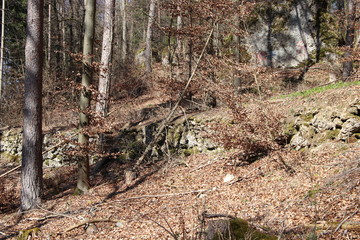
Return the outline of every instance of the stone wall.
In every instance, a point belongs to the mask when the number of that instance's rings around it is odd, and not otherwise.
[[[159,158],[166,154],[189,154],[214,150],[218,147],[210,141],[207,135],[209,131],[206,125],[211,120],[207,120],[201,115],[186,118],[181,117],[168,126],[158,143],[157,147],[153,148],[153,158]],[[106,151],[117,154],[121,160],[130,161],[134,160],[140,156],[145,147],[152,139],[160,122],[143,125],[130,127],[113,133],[105,134],[105,139]],[[76,143],[77,136],[74,130],[61,130],[44,134],[43,138],[44,160],[44,165],[50,167],[57,167],[74,162],[72,157],[67,154],[67,151],[76,149]],[[22,128],[10,128],[1,132],[0,139],[0,158],[11,163],[19,163],[21,159],[22,147]],[[92,160],[96,160],[96,156],[92,156]],[[96,141],[93,137],[90,141]]]
[[[314,147],[319,145],[328,140],[333,140],[347,142],[351,143],[360,140],[360,98],[350,103],[344,110],[334,109],[330,107],[319,109],[305,109],[294,114],[288,123],[285,128],[285,133],[289,138],[289,142],[291,146],[298,150],[303,148]]]

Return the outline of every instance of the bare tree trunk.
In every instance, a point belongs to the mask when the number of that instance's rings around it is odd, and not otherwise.
[[[235,45],[235,62],[239,64],[241,60],[240,52],[240,48],[241,40],[239,35],[235,35],[234,41]],[[241,79],[239,75],[239,72],[236,68],[235,72],[234,83],[235,95],[237,96],[239,95],[239,91],[241,84]],[[236,16],[236,27],[240,28],[240,16]]]
[[[182,55],[183,51],[183,44],[179,35],[180,34],[177,34],[176,39],[175,53],[176,65],[177,65],[176,74],[177,79],[180,79],[181,72],[180,65],[181,61],[183,57]],[[181,12],[181,8],[180,4],[178,4],[177,9],[179,16],[178,14],[177,19],[176,28],[178,32],[181,30],[183,24],[182,19]],[[169,36],[169,46],[171,43],[171,39]],[[172,61],[171,60],[170,64],[173,65]],[[170,61],[170,56],[169,59]],[[169,52],[170,54],[170,51]]]
[[[50,69],[51,65],[51,34],[51,20],[52,16],[51,5],[51,1],[49,1],[48,8],[48,43],[47,60],[47,66],[48,70]]]
[[[43,185],[42,158],[42,93],[43,41],[43,16],[44,0],[28,0],[27,5],[28,14],[27,15],[27,34],[25,52],[25,65],[26,69],[25,76],[25,90],[23,142],[22,157],[21,190],[21,210],[28,210],[37,207],[41,202],[42,189]]]
[[[5,22],[5,0],[2,0],[2,7],[1,11],[2,15],[1,24],[1,41],[0,58],[0,103],[2,99],[2,91],[3,79],[4,71],[3,73],[4,57],[4,46]]]
[[[61,37],[62,55],[62,65],[63,77],[67,77],[67,68],[66,51],[66,39],[65,22],[65,0],[63,0],[62,3],[60,10],[61,17],[61,21],[60,23],[61,27],[61,31],[62,39]]]
[[[146,67],[146,72],[148,73],[152,72],[152,45],[151,47],[152,41],[152,28],[154,20],[156,0],[151,0],[150,4],[149,13],[148,23],[146,37],[146,42],[145,57],[146,59],[145,63]]]
[[[111,70],[112,50],[113,36],[114,24],[114,20],[115,0],[106,0],[105,3],[104,21],[103,40],[102,46],[101,65],[99,80],[99,98],[96,107],[96,112],[103,117],[107,116],[109,105],[109,94],[111,79],[110,80]]]
[[[126,0],[122,0],[121,2],[122,18],[122,53],[121,58],[123,62],[125,62],[127,57],[127,26],[126,9]]]
[[[86,147],[89,141],[89,136],[85,133],[85,129],[89,124],[89,112],[91,96],[89,89],[92,79],[92,63],[93,45],[95,25],[95,8],[96,0],[86,0],[85,9],[85,18],[84,22],[85,28],[83,44],[83,63],[82,84],[83,88],[80,97],[80,121],[79,125],[80,131],[79,135],[78,140],[81,146]],[[87,192],[90,187],[89,172],[89,155],[79,157],[78,162],[78,174],[77,189],[80,193]]]
[[[354,4],[354,0],[347,0],[346,3],[345,9],[346,15],[346,31],[345,44],[349,49],[345,52],[344,57],[348,59],[343,63],[343,76],[345,79],[351,76],[353,69],[353,61],[349,58],[351,58],[351,49],[353,46],[355,37],[355,22],[356,8],[356,4]]]

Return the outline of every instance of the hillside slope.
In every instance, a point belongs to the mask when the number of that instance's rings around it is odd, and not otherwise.
[[[188,156],[175,156],[144,169],[135,181],[125,184],[124,180],[128,164],[113,162],[91,179],[94,185],[88,194],[80,196],[73,196],[75,168],[70,166],[59,169],[45,169],[46,193],[42,208],[20,215],[14,211],[19,202],[13,202],[15,208],[1,212],[0,229],[0,237],[7,239],[15,238],[19,231],[39,227],[40,231],[34,239],[175,239],[200,239],[199,234],[205,230],[207,223],[213,219],[203,218],[204,213],[236,216],[245,219],[258,228],[285,239],[360,239],[360,215],[359,211],[360,181],[360,141],[349,142],[336,140],[325,141],[314,148],[296,151],[287,146],[282,149],[273,152],[251,164],[238,164],[224,152],[209,154],[201,153]],[[306,109],[319,109],[327,107],[340,110],[360,96],[360,86],[350,86],[302,97],[272,100],[265,102],[290,117],[296,112]],[[18,173],[11,173],[3,182],[6,189],[13,188],[13,197],[19,197],[19,180]],[[86,220],[96,220],[88,229],[84,231],[84,225],[76,225]]]

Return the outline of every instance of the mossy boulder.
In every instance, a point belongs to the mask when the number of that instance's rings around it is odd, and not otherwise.
[[[279,239],[275,236],[261,232],[253,227],[245,220],[238,218],[237,219],[225,220],[212,221],[209,225],[208,232],[207,230],[209,240],[226,240],[230,239],[239,240],[275,240]]]

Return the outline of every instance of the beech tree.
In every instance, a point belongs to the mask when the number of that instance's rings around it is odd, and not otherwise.
[[[150,3],[149,13],[147,30],[146,35],[146,41],[145,58],[146,58],[145,62],[146,68],[146,72],[148,73],[152,72],[152,49],[151,45],[152,41],[152,28],[154,20],[156,0],[151,0]]]
[[[2,14],[1,23],[1,41],[0,58],[0,101],[1,103],[2,93],[3,73],[4,53],[4,46],[5,24],[5,0],[3,0],[2,3],[1,16]]]
[[[82,85],[82,89],[80,97],[80,120],[79,124],[80,132],[78,137],[78,141],[81,146],[84,147],[88,146],[89,141],[89,137],[85,129],[89,124],[89,112],[91,96],[91,93],[89,89],[92,79],[92,61],[94,36],[95,24],[95,12],[96,0],[85,0],[85,17],[84,22],[85,28],[83,46],[83,62]],[[77,191],[80,191],[80,193],[87,192],[90,187],[89,172],[89,155],[85,155],[78,158],[78,172]]]
[[[28,0],[27,5],[27,19],[25,55],[25,91],[23,135],[22,163],[21,184],[21,210],[28,210],[34,208],[41,203],[41,198],[43,181],[42,170],[42,91],[43,47],[43,16],[44,0]]]
[[[347,0],[345,5],[346,23],[346,25],[345,46],[349,48],[345,53],[344,56],[346,58],[350,58],[351,56],[351,49],[353,48],[355,37],[356,11],[357,5],[360,5],[354,0]],[[353,70],[353,61],[350,59],[346,59],[346,60],[343,64],[343,77],[346,78],[350,77]]]
[[[103,117],[106,117],[108,110],[108,102],[110,86],[111,65],[110,65],[112,57],[112,50],[114,26],[114,20],[115,0],[106,0],[105,2],[104,25],[102,47],[101,64],[99,80],[99,98],[96,107],[96,112]]]

